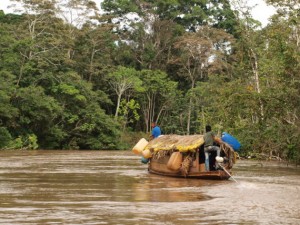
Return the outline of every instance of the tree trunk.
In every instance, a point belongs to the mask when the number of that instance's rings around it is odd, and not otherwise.
[[[23,74],[24,65],[26,60],[24,56],[22,59],[21,68],[20,66],[19,76],[17,82],[17,84],[15,85],[19,86],[19,84],[22,78]]]
[[[191,119],[192,105],[193,101],[192,103],[192,96],[190,96],[189,100],[188,111],[187,126],[187,135],[191,134],[190,133],[190,127]],[[195,86],[195,81],[192,77],[191,75],[192,86],[191,89],[193,93],[193,90]]]
[[[117,118],[120,105],[121,97],[120,93],[118,96],[117,103],[117,105],[115,114],[115,118]]]
[[[252,69],[254,76],[256,90],[259,95],[261,92],[259,79],[258,64],[257,56],[256,55],[252,48],[250,49],[251,53],[249,54],[251,54],[254,61],[252,63]],[[260,111],[260,115],[263,120],[264,118],[264,109],[262,101],[260,97],[259,96]]]
[[[203,132],[204,134],[206,132],[205,127],[206,123],[204,111],[204,107],[202,105],[201,109],[202,117]]]
[[[191,134],[190,133],[190,127],[191,115],[191,111],[192,105],[191,107],[192,101],[192,97],[190,97],[189,102],[188,111],[187,126],[187,135]]]
[[[93,48],[90,60],[89,71],[89,76],[88,80],[90,83],[92,79],[93,69],[93,62],[96,51],[93,49],[95,48]]]

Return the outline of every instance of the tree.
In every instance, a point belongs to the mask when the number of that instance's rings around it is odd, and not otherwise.
[[[118,145],[119,127],[117,123],[101,108],[101,104],[107,97],[101,93],[94,91],[91,83],[83,80],[81,78],[77,73],[72,71],[72,72],[56,74],[56,82],[53,83],[49,91],[54,98],[58,101],[63,110],[62,113],[52,126],[53,130],[58,130],[61,137],[59,144],[63,148],[97,149],[117,149]]]
[[[2,70],[0,70],[0,122],[1,126],[4,126],[13,130],[15,125],[16,125],[17,121],[16,119],[19,113],[19,111],[11,102],[15,94],[16,90],[14,83],[16,81],[16,77],[10,73],[6,71]]]
[[[13,0],[13,2],[17,2],[21,4],[21,8],[24,12],[22,15],[23,19],[20,25],[24,25],[18,29],[20,29],[18,33],[20,40],[17,47],[20,54],[20,67],[18,80],[17,84],[18,86],[23,76],[24,71],[30,66],[30,61],[40,57],[40,55],[49,50],[44,44],[41,45],[38,40],[44,41],[45,35],[47,36],[45,29],[42,24],[46,24],[49,19],[53,18],[55,6],[54,1],[48,0],[40,2],[39,1],[31,0],[26,1],[24,0]],[[20,12],[17,8],[15,11]]]
[[[188,1],[174,0],[160,0],[156,1],[148,0],[139,1],[121,0],[109,1],[111,0],[104,0],[102,4],[102,8],[114,16],[121,17],[128,13],[133,12],[137,14],[146,21],[150,21],[145,17],[153,17],[153,15],[161,20],[173,21],[182,26],[187,30],[194,32],[202,25],[208,25],[234,32],[235,16],[232,11],[228,0],[219,0],[215,1],[201,0],[192,0]]]
[[[95,84],[99,83],[103,84],[101,77],[108,69],[112,64],[112,54],[116,47],[114,42],[116,38],[112,33],[112,26],[103,24],[97,26],[93,26],[89,23],[86,23],[81,30],[80,34],[76,42],[75,51],[79,53],[74,56],[74,60],[77,62],[76,67],[78,71],[82,75],[84,79]]]
[[[266,1],[277,8],[277,13],[271,19],[272,23],[265,28],[265,34],[268,38],[266,43],[268,44],[263,56],[264,67],[262,71],[264,78],[266,88],[265,99],[267,123],[271,130],[265,135],[278,137],[277,143],[276,153],[281,156],[287,157],[297,162],[300,158],[300,153],[299,149],[300,143],[298,139],[300,127],[300,121],[298,116],[300,112],[299,101],[300,88],[299,83],[299,71],[300,59],[299,55],[300,47],[300,40],[299,35],[300,27],[299,12],[300,6],[299,1],[295,0],[282,1],[271,0]],[[269,149],[270,152],[274,152],[274,149]]]
[[[84,81],[75,70],[81,70],[74,61],[70,60],[66,53],[70,49],[68,41],[65,37],[66,25],[63,20],[56,17],[55,1],[45,1],[39,5],[37,1],[22,1],[28,10],[23,15],[14,17],[0,14],[0,21],[1,45],[5,46],[0,51],[0,79],[5,79],[2,83],[5,87],[0,87],[1,108],[0,113],[1,127],[10,133],[15,143],[13,147],[18,148],[28,147],[36,148],[37,144],[42,148],[85,148],[89,149],[96,148],[115,149],[119,148],[118,138],[119,134],[119,125],[103,110],[102,106],[111,104],[111,100],[98,86],[94,89],[93,85]],[[97,32],[92,32],[95,27],[90,24],[89,31],[93,40],[86,47],[80,40],[76,42],[86,49],[94,49],[107,44],[94,42],[97,38]],[[95,59],[91,57],[88,77],[92,77],[97,70],[92,70]],[[112,43],[109,37],[103,38],[108,43]],[[75,58],[80,63],[81,57]]]
[[[9,132],[5,127],[0,127],[0,149],[4,148],[8,146],[9,146],[9,145],[12,140],[11,134]]]
[[[79,34],[78,30],[82,27],[84,23],[93,19],[99,19],[98,10],[95,1],[77,0],[57,0],[55,7],[55,13],[61,18],[65,21],[66,26],[65,41],[68,40],[65,44],[68,45],[67,55],[68,59],[72,60],[75,54],[75,41]]]
[[[169,79],[166,73],[162,71],[156,70],[142,70],[139,75],[143,83],[144,91],[140,93],[138,100],[142,110],[144,122],[146,127],[146,132],[150,131],[151,122],[159,122],[162,118],[163,113],[170,111],[173,107],[176,101],[175,101],[178,96],[177,93],[177,83]]]
[[[121,122],[123,126],[123,132],[124,132],[126,127],[128,124],[132,124],[140,119],[140,114],[139,116],[138,110],[140,109],[140,105],[133,99],[131,99],[128,101],[125,99],[124,98],[121,102],[119,113],[120,117],[122,118]]]
[[[243,61],[241,65],[247,67],[245,68],[248,72],[250,68],[251,70],[250,77],[246,77],[249,79],[249,85],[252,86],[258,95],[261,95],[262,90],[261,89],[261,83],[259,67],[259,53],[263,38],[260,37],[260,32],[255,30],[260,26],[260,23],[252,18],[251,13],[251,7],[248,7],[244,1],[233,1],[234,6],[237,14],[236,17],[239,18],[238,23],[237,29],[238,41],[236,42],[238,51],[240,51],[240,56],[242,61]],[[264,105],[262,100],[259,96],[258,101],[259,99],[258,105],[260,109],[259,114],[255,115],[257,123],[264,120]]]
[[[18,108],[20,112],[17,119],[18,123],[15,125],[14,136],[20,136],[25,137],[29,134],[33,134],[37,136],[40,143],[43,143],[43,138],[48,135],[52,136],[49,131],[53,125],[57,120],[62,112],[62,109],[56,100],[52,97],[46,95],[42,87],[38,87],[28,86],[30,87],[18,88],[15,96],[12,100],[14,107]]]
[[[195,87],[196,81],[200,79],[204,79],[205,76],[207,76],[208,60],[211,55],[212,57],[212,52],[213,48],[212,43],[206,39],[198,38],[196,34],[187,34],[182,37],[179,41],[175,43],[175,48],[180,49],[182,54],[177,58],[174,59],[173,63],[178,63],[182,68],[182,75],[187,77],[190,82],[190,87],[192,91]],[[191,133],[190,132],[190,127],[192,108],[193,103],[191,96],[189,102],[187,117],[187,134]]]
[[[166,70],[168,60],[169,60],[171,50],[175,40],[179,36],[183,33],[183,30],[175,23],[171,21],[165,20],[154,19],[154,21],[149,21],[147,30],[144,25],[140,24],[136,30],[134,30],[130,36],[132,41],[129,45],[131,48],[131,53],[135,58],[135,60],[138,64],[138,68],[145,69],[162,70]]]
[[[115,113],[115,119],[116,117],[117,119],[120,106],[121,99],[124,93],[129,90],[132,89],[138,91],[142,91],[141,80],[138,78],[136,70],[132,68],[120,67],[118,67],[117,70],[109,74],[109,81],[108,81],[111,87],[115,92],[117,96],[117,101]]]
[[[174,47],[177,51],[176,51],[172,60],[169,64],[175,64],[179,66],[179,75],[187,79],[190,85],[189,88],[190,89],[189,96],[187,96],[189,102],[187,112],[187,134],[191,133],[190,132],[190,126],[193,103],[193,90],[195,87],[197,81],[205,81],[208,77],[210,67],[216,69],[216,65],[229,64],[223,60],[227,54],[226,46],[230,46],[232,43],[232,39],[230,35],[223,31],[214,28],[206,27],[201,27],[197,33],[187,33],[181,37],[175,42]]]

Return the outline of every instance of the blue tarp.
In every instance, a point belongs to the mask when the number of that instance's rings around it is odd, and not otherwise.
[[[228,144],[236,151],[238,151],[240,149],[241,145],[238,140],[229,134],[225,132],[223,132],[222,135],[221,139],[222,141],[227,143]]]

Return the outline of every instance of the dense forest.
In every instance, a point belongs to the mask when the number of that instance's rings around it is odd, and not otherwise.
[[[202,134],[206,124],[210,124],[216,133],[229,132],[242,143],[242,154],[264,154],[294,161],[300,161],[300,24],[298,0],[267,0],[268,4],[275,6],[277,10],[265,28],[249,14],[251,9],[240,0],[156,0],[103,0],[100,12],[94,1],[72,0],[10,0],[22,5],[22,11],[8,14],[0,10],[0,149],[128,149],[142,137],[149,137],[151,121],[156,121],[161,127],[164,134]]]

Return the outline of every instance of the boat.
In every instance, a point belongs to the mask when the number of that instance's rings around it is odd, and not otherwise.
[[[220,146],[221,150],[220,157],[217,157],[215,152],[210,153],[210,170],[206,172],[205,166],[204,143],[204,135],[162,135],[150,141],[141,152],[144,159],[147,158],[148,168],[149,173],[166,176],[187,178],[208,179],[212,179],[225,180],[230,178],[231,174],[231,169],[236,160],[234,151],[230,145],[223,143]],[[215,170],[214,166],[217,158],[219,166],[219,168]]]

